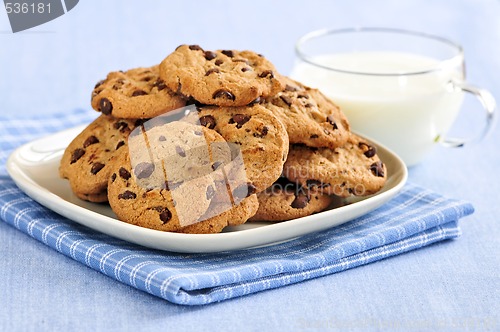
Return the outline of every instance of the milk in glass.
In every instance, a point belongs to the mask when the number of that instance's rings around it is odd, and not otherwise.
[[[463,91],[452,86],[451,81],[463,79],[461,58],[457,57],[443,62],[432,58],[414,54],[394,52],[353,52],[349,53],[317,56],[312,59],[316,65],[312,65],[306,62],[298,62],[294,68],[291,76],[304,84],[318,88],[343,110],[348,118],[353,130],[386,145],[397,153],[409,166],[417,163],[449,129],[459,110],[463,99]]]

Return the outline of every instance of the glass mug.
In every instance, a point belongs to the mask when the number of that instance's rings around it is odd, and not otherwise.
[[[299,39],[296,45],[297,60],[290,76],[306,85],[318,88],[343,110],[350,122],[353,131],[374,139],[396,152],[405,162],[408,167],[419,163],[438,142],[449,147],[459,147],[469,142],[482,139],[493,128],[496,106],[494,98],[488,91],[472,86],[465,81],[464,58],[462,47],[446,39],[422,33],[396,29],[380,28],[354,28],[338,30],[321,30],[312,32]],[[446,134],[454,121],[461,107],[465,92],[470,93],[478,98],[486,112],[486,124],[483,131],[473,138],[469,139],[447,138]]]

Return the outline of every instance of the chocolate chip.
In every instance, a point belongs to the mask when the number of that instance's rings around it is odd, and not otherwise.
[[[106,115],[110,115],[112,111],[113,107],[111,102],[106,98],[101,98],[99,102],[98,109],[100,111],[104,114]]]
[[[268,76],[272,79],[273,77],[274,79],[274,76],[273,71],[269,70],[266,70],[264,71],[260,74],[259,75],[260,78],[264,78]]]
[[[254,133],[253,136],[258,138],[262,138],[266,136],[268,134],[268,130],[269,130],[267,126],[263,126],[262,130],[260,134]]]
[[[113,90],[118,90],[125,84],[125,80],[123,79],[120,79],[116,80],[116,81],[113,86],[112,85]]]
[[[230,50],[222,50],[221,53],[227,56],[232,58],[233,56],[234,58],[234,52]]]
[[[71,159],[70,164],[72,164],[76,162],[85,154],[85,150],[83,149],[78,148],[73,151]]]
[[[94,88],[95,89],[96,89],[102,85],[105,81],[106,80],[99,80],[101,81],[97,82]]]
[[[215,191],[213,187],[213,185],[212,187],[211,185],[207,187],[206,196],[207,200],[211,200],[215,195]]]
[[[228,99],[233,101],[235,100],[235,96],[230,92],[226,90],[220,89],[214,92],[212,97],[213,99],[222,98]]]
[[[285,91],[288,91],[293,92],[298,90],[298,88],[292,86],[287,84],[285,88]]]
[[[218,58],[215,62],[215,65],[220,66],[223,62],[223,60],[219,59]]]
[[[147,95],[148,95],[148,93],[142,90],[136,90],[132,93],[132,97]]]
[[[122,179],[126,180],[130,179],[131,175],[130,172],[125,169],[126,168],[121,167],[119,170],[119,174]]]
[[[331,132],[327,129],[325,129],[323,130],[326,135],[329,135],[330,133]]]
[[[379,161],[370,165],[370,170],[375,176],[380,177],[384,177],[385,173],[384,172],[383,163]]]
[[[159,217],[163,224],[164,224],[171,220],[172,216],[172,214],[169,209],[166,208],[162,208],[164,209],[160,212]]]
[[[210,61],[211,60],[217,57],[217,54],[215,52],[209,51],[205,51],[204,55],[206,60]]]
[[[189,48],[191,50],[198,50],[203,51],[203,49],[198,45],[190,45]]]
[[[312,139],[315,139],[319,137],[317,134],[314,134],[310,135],[311,140]]]
[[[115,150],[117,150],[121,147],[125,145],[125,142],[123,141],[119,141],[116,146]]]
[[[83,144],[84,149],[90,145],[94,144],[99,143],[99,139],[95,136],[92,135],[87,138]]]
[[[210,129],[214,129],[216,125],[216,123],[215,118],[211,115],[207,115],[205,116],[201,116],[199,120],[201,125]]]
[[[291,204],[291,207],[297,209],[301,209],[305,208],[308,204],[310,200],[310,198],[306,195],[302,193],[299,193]]]
[[[244,67],[240,70],[243,72],[246,72],[251,70],[252,69],[248,67]]]
[[[212,68],[208,70],[207,69],[205,76],[208,76],[213,73],[220,73],[220,70],[217,68]]]
[[[115,181],[117,176],[116,173],[113,173],[111,176],[111,182],[114,182]]]
[[[376,155],[376,151],[377,151],[375,146],[372,146],[364,142],[360,142],[358,145],[359,148],[363,151],[364,155],[368,158],[370,158]]]
[[[214,171],[218,169],[223,163],[224,162],[219,161],[215,161],[211,166],[211,167]]]
[[[172,216],[172,215],[168,208],[159,206],[157,207],[150,208],[150,210],[154,210],[158,212],[159,213],[159,217],[162,223],[163,224],[164,224],[171,220]],[[145,197],[144,195],[143,193],[143,197]]]
[[[286,105],[290,107],[292,104],[292,99],[284,95],[280,96],[280,98]]]
[[[271,189],[272,192],[279,192],[286,191],[289,189],[293,190],[294,193],[295,191],[295,183],[291,182],[291,181],[284,177],[280,177],[274,182],[270,189]]]
[[[129,129],[127,123],[122,121],[118,121],[113,125],[114,129],[118,130],[122,133]]]
[[[130,199],[134,199],[136,198],[136,194],[134,192],[127,190],[126,191],[118,195],[118,198],[121,199],[126,199],[126,200]]]
[[[166,88],[166,84],[165,83],[162,79],[158,79],[158,80],[154,82],[153,86],[156,87],[160,91]]]
[[[244,124],[250,120],[250,116],[242,114],[235,114],[230,118],[229,123],[230,124],[237,123],[236,128],[240,129]]]
[[[152,174],[155,169],[155,165],[151,163],[147,162],[140,162],[142,163],[137,164],[135,168],[134,167],[134,172],[137,178],[138,179],[142,179],[147,178],[152,175]]]
[[[90,171],[93,175],[97,174],[100,170],[102,170],[103,167],[104,169],[105,164],[98,162],[97,162],[93,164]]]
[[[181,156],[182,157],[186,157],[186,153],[184,149],[182,147],[178,146],[176,146],[175,149],[177,154]]]
[[[240,185],[234,189],[233,193],[233,197],[235,197],[241,199],[245,198],[255,193],[256,191],[256,187],[251,183],[248,183]]]
[[[333,116],[334,115],[328,115],[327,118],[327,122],[331,124],[332,125],[334,130],[338,129],[338,127]]]
[[[253,100],[253,101],[248,104],[248,106],[254,106],[252,105],[257,104],[261,102],[261,98],[259,97],[257,97],[257,98]]]
[[[159,137],[159,141],[164,142],[162,141],[166,141],[166,137],[162,135]]]

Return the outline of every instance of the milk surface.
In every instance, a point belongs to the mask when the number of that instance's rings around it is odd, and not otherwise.
[[[355,72],[364,74],[343,73],[326,69],[303,62],[297,63],[291,75],[295,79],[309,86],[318,88],[341,108],[348,118],[353,130],[379,141],[393,150],[409,165],[417,163],[448,130],[457,114],[463,99],[463,92],[451,84],[451,80],[462,79],[461,58],[443,63],[431,58],[413,54],[394,52],[360,52],[319,56],[313,60],[324,66],[341,70]],[[397,74],[391,76],[381,74]]]

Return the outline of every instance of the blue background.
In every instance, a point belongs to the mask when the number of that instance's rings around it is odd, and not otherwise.
[[[499,238],[500,155],[498,145],[500,132],[498,128],[481,144],[456,150],[438,148],[421,164],[410,170],[410,181],[428,187],[445,195],[467,200],[474,204],[476,212],[462,222],[463,237],[359,268],[295,285],[213,305],[193,308],[176,306],[116,282],[42,245],[4,223],[0,223],[0,330],[156,330],[330,330],[500,330]],[[0,116],[28,117],[35,114],[50,114],[79,108],[90,109],[90,93],[95,83],[110,71],[157,64],[180,43],[196,43],[207,49],[251,49],[263,54],[272,61],[282,73],[288,74],[293,66],[295,41],[306,32],[323,27],[380,26],[411,29],[440,35],[461,43],[465,48],[468,81],[490,90],[500,101],[500,2],[491,0],[325,1],[163,1],[82,1],[75,8],[60,18],[25,32],[12,34],[5,11],[0,8]],[[468,97],[464,109],[452,132],[459,134],[468,134],[480,128],[482,117],[479,105]]]

